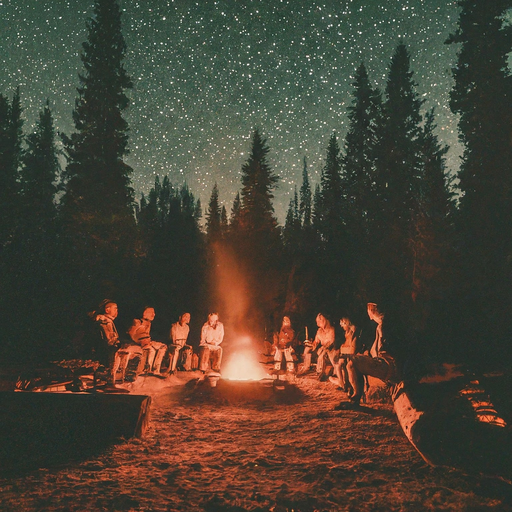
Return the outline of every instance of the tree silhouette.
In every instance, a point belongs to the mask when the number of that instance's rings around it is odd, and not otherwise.
[[[511,231],[512,169],[512,80],[508,65],[512,44],[512,27],[508,24],[504,26],[504,13],[512,6],[509,0],[497,0],[493,2],[460,0],[458,4],[461,8],[457,30],[446,42],[459,44],[457,63],[453,70],[455,84],[450,97],[450,105],[453,112],[459,115],[459,137],[465,148],[458,177],[461,190],[459,228],[463,275],[460,283],[463,324],[469,326],[469,319],[478,314],[491,329],[486,341],[463,327],[465,338],[472,341],[467,345],[479,352],[478,359],[487,360],[498,353],[503,360],[503,348],[509,350],[509,341],[512,330],[509,323],[500,312],[501,306],[512,299],[509,283],[512,276],[512,235]]]
[[[22,149],[23,135],[23,121],[21,117],[22,112],[19,87],[17,89],[10,104],[5,96],[0,95],[0,177],[1,181],[0,194],[0,249],[10,242],[16,230],[19,207],[19,171],[23,153]]]
[[[209,241],[218,241],[222,237],[221,210],[219,199],[219,192],[217,183],[215,183],[211,194],[208,208],[206,216],[206,232]]]
[[[423,102],[419,99],[410,65],[410,56],[404,44],[398,44],[391,61],[386,86],[382,121],[378,131],[379,135],[376,152],[376,214],[371,236],[376,247],[372,281],[373,292],[401,309],[404,316],[409,309],[412,296],[414,258],[412,252],[412,241],[414,237],[414,221],[418,208],[419,188],[421,176],[420,144],[421,128],[421,120],[420,108]]]
[[[129,102],[125,92],[132,84],[123,64],[126,51],[126,46],[121,30],[121,14],[117,0],[95,0],[93,14],[87,25],[88,39],[83,44],[81,59],[84,67],[73,117],[76,131],[69,137],[64,137],[67,162],[65,173],[65,190],[61,202],[62,219],[69,249],[69,261],[73,263],[72,272],[82,285],[81,297],[90,301],[99,297],[119,293],[119,286],[128,285],[123,277],[130,272],[136,241],[133,193],[130,183],[131,168],[122,160],[127,155],[128,126],[123,116]]]
[[[302,184],[300,190],[300,196],[299,211],[301,224],[305,227],[309,227],[312,222],[312,193],[309,178],[307,166],[307,161],[305,156],[303,162]]]

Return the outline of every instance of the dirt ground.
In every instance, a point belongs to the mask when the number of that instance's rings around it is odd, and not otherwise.
[[[274,389],[271,381],[237,382],[221,379],[213,389],[194,372],[183,372],[164,380],[148,377],[129,385],[132,393],[152,395],[150,429],[143,439],[127,439],[95,457],[0,480],[0,511],[29,511],[265,511],[281,512],[344,511],[492,510],[501,511],[512,510],[512,485],[499,479],[467,474],[454,469],[429,467],[409,443],[401,430],[389,400],[377,397],[356,411],[337,411],[334,406],[347,397],[330,382],[321,382],[313,375],[297,378],[283,389]]]

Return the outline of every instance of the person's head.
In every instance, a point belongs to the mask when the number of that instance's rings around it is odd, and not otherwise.
[[[148,321],[151,322],[154,320],[156,314],[154,308],[152,307],[146,307],[143,311],[142,319],[143,317],[143,319]]]
[[[348,316],[343,316],[340,320],[340,325],[346,332],[351,326],[352,328],[353,324],[352,322]]]
[[[190,323],[191,317],[190,313],[186,312],[187,313],[183,313],[179,318],[179,322],[181,325],[188,324]]]
[[[326,316],[322,313],[318,313],[317,317],[316,318],[316,323],[318,327],[324,329],[328,326],[329,326],[329,321]]]
[[[215,328],[217,326],[219,319],[219,317],[217,313],[210,313],[208,317],[208,323],[211,327]]]
[[[367,310],[369,318],[374,321],[381,324],[384,317],[383,311],[382,313],[376,303],[368,303],[367,306]]]
[[[282,320],[282,327],[285,327],[290,328],[291,326],[291,321],[289,317],[288,316],[284,316]]]
[[[114,319],[118,316],[118,306],[115,302],[108,299],[106,299],[100,304],[99,308],[99,312],[104,314]]]

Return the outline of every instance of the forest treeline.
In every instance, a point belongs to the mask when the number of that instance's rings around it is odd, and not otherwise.
[[[106,297],[119,301],[121,327],[149,304],[157,309],[156,329],[163,333],[183,310],[190,311],[197,327],[215,309],[240,330],[245,327],[261,338],[276,327],[283,314],[289,314],[297,327],[308,326],[314,333],[314,318],[320,310],[335,320],[345,313],[360,315],[367,301],[380,302],[401,321],[408,345],[423,361],[457,360],[486,367],[508,361],[511,354],[512,174],[512,84],[507,61],[512,47],[512,32],[504,17],[512,0],[459,0],[460,14],[457,29],[445,42],[458,45],[457,62],[453,63],[454,86],[450,93],[450,107],[459,118],[459,135],[464,151],[455,185],[444,159],[449,148],[438,138],[434,110],[427,110],[418,93],[407,45],[399,42],[391,57],[384,90],[375,89],[364,62],[355,70],[352,102],[347,112],[348,132],[341,141],[334,128],[326,149],[320,184],[311,183],[305,157],[301,184],[296,187],[283,226],[278,223],[272,202],[279,179],[268,160],[269,148],[262,127],[255,128],[241,178],[240,189],[230,209],[222,205],[216,184],[204,209],[187,185],[172,184],[168,176],[157,177],[149,194],[136,199],[127,162],[129,128],[124,116],[132,83],[124,65],[126,46],[122,33],[120,9],[116,0],[96,0],[81,56],[84,70],[79,76],[72,134],[56,134],[50,103],[43,106],[33,133],[23,132],[23,108],[19,89],[10,97],[0,93],[0,252],[2,335],[1,352],[3,359],[86,357],[89,350],[87,312]]]

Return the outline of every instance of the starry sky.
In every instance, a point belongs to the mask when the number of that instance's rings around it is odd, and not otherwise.
[[[278,219],[282,222],[295,185],[300,187],[304,156],[307,160],[312,184],[319,182],[329,137],[333,130],[339,135],[341,148],[347,127],[347,107],[352,103],[353,75],[359,63],[364,62],[374,86],[384,89],[390,59],[398,43],[403,40],[411,54],[411,66],[425,110],[436,107],[439,139],[450,146],[447,164],[449,171],[457,172],[461,151],[457,138],[457,121],[448,108],[449,92],[453,84],[451,69],[456,63],[456,46],[443,44],[456,27],[459,9],[454,0],[120,0],[124,34],[128,48],[125,66],[135,85],[128,93],[132,103],[125,116],[130,126],[130,154],[126,160],[134,169],[132,178],[137,197],[149,191],[156,175],[168,175],[174,185],[186,183],[206,208],[215,181],[219,185],[220,199],[229,212],[236,192],[240,189],[241,166],[247,160],[253,129],[259,127],[270,149],[269,162],[281,179],[274,203]],[[92,0],[0,0],[0,93],[11,97],[16,87],[20,85],[26,130],[29,131],[48,97],[58,130],[70,134],[73,130],[72,115],[81,65],[79,55],[87,35],[85,26],[93,11]]]

